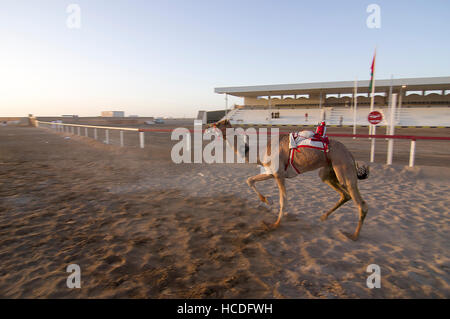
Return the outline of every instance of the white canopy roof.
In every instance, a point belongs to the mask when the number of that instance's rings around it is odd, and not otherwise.
[[[354,81],[337,81],[335,82],[318,82],[308,83],[286,84],[267,85],[255,86],[223,87],[214,88],[214,92],[222,94],[224,93],[239,97],[251,97],[273,95],[284,95],[322,93],[331,94],[336,94],[353,93]],[[411,91],[418,90],[450,90],[450,77],[428,77],[424,78],[412,78],[375,80],[376,92],[384,92],[388,91],[392,81],[393,90],[397,91],[402,87],[406,86],[405,90]],[[369,93],[370,80],[357,81],[358,93]]]

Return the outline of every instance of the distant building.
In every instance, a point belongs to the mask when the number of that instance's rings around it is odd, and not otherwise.
[[[222,119],[225,115],[225,110],[219,110],[217,111],[198,111],[197,120],[201,120],[203,124],[209,123],[213,123],[218,121]]]
[[[198,111],[197,120],[201,120],[202,122],[202,124],[207,124],[207,112],[202,110],[200,111]]]
[[[102,117],[125,117],[125,112],[123,111],[102,111],[101,114]]]
[[[78,115],[62,115],[62,117],[73,118],[78,118]]]
[[[130,115],[127,117],[136,118],[139,116],[137,115]]]

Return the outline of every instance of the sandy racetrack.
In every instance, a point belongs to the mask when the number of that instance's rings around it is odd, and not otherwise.
[[[450,170],[443,167],[427,167],[408,169],[398,166],[387,167],[379,164],[372,166],[370,179],[359,183],[361,193],[371,208],[358,242],[348,241],[341,231],[353,231],[357,222],[357,212],[352,202],[337,210],[326,222],[320,222],[319,216],[338,200],[338,195],[317,177],[316,171],[287,182],[289,218],[284,219],[279,229],[267,233],[261,225],[262,220],[275,220],[278,196],[273,180],[258,184],[261,191],[273,197],[275,204],[272,208],[262,206],[244,180],[258,173],[256,166],[245,164],[221,165],[194,164],[176,165],[170,161],[170,145],[155,140],[144,150],[104,145],[86,138],[73,136],[69,139],[44,129],[1,127],[0,136],[0,297],[29,298],[68,297],[121,298],[346,298],[350,297],[379,298],[407,297],[450,298],[450,201],[448,197]],[[379,264],[382,275],[382,289],[366,288],[366,267],[370,264]],[[66,266],[74,263],[81,266],[82,289],[67,289]]]

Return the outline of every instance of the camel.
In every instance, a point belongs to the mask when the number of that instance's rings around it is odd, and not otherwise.
[[[354,234],[344,232],[345,235],[352,240],[356,241],[359,237],[360,232],[368,211],[368,206],[361,196],[357,184],[358,179],[364,179],[368,178],[369,172],[369,167],[364,165],[360,166],[356,163],[352,154],[341,142],[331,139],[330,138],[328,146],[328,153],[326,154],[321,150],[309,148],[303,148],[298,152],[294,152],[293,165],[299,172],[303,173],[319,169],[319,178],[340,194],[340,198],[337,203],[320,217],[321,222],[327,220],[330,215],[345,203],[352,199],[358,208],[359,214],[359,220]],[[298,176],[297,172],[293,172],[289,167],[289,135],[280,135],[279,142],[279,164],[276,169],[272,169],[272,163],[267,159],[271,146],[268,142],[264,157],[265,160],[261,160],[258,154],[257,164],[264,166],[266,173],[257,175],[247,179],[247,183],[255,192],[261,201],[269,205],[272,204],[270,199],[259,192],[254,183],[274,178],[279,190],[279,200],[280,208],[277,220],[272,224],[263,222],[267,229],[276,229],[280,224],[283,216],[287,198],[286,194],[285,179]],[[228,119],[224,119],[209,126],[220,130],[224,139],[227,140],[226,129],[232,127]],[[238,153],[236,143],[228,143],[234,146],[234,152]],[[246,160],[248,163],[248,145],[246,145]]]

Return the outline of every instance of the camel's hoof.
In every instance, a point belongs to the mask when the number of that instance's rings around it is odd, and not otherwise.
[[[271,205],[273,204],[273,200],[269,197],[265,197],[265,203],[270,206]]]
[[[322,222],[327,220],[328,218],[329,217],[325,214],[323,214],[320,218],[320,219]]]
[[[276,229],[278,226],[278,224],[273,223],[275,224],[268,223],[264,221],[262,223],[265,229],[268,231]]]
[[[356,236],[353,234],[345,232],[343,232],[344,235],[350,239],[354,241],[356,241],[358,238],[358,236]]]
[[[262,224],[265,230],[270,230],[270,224],[264,221],[262,221]]]

